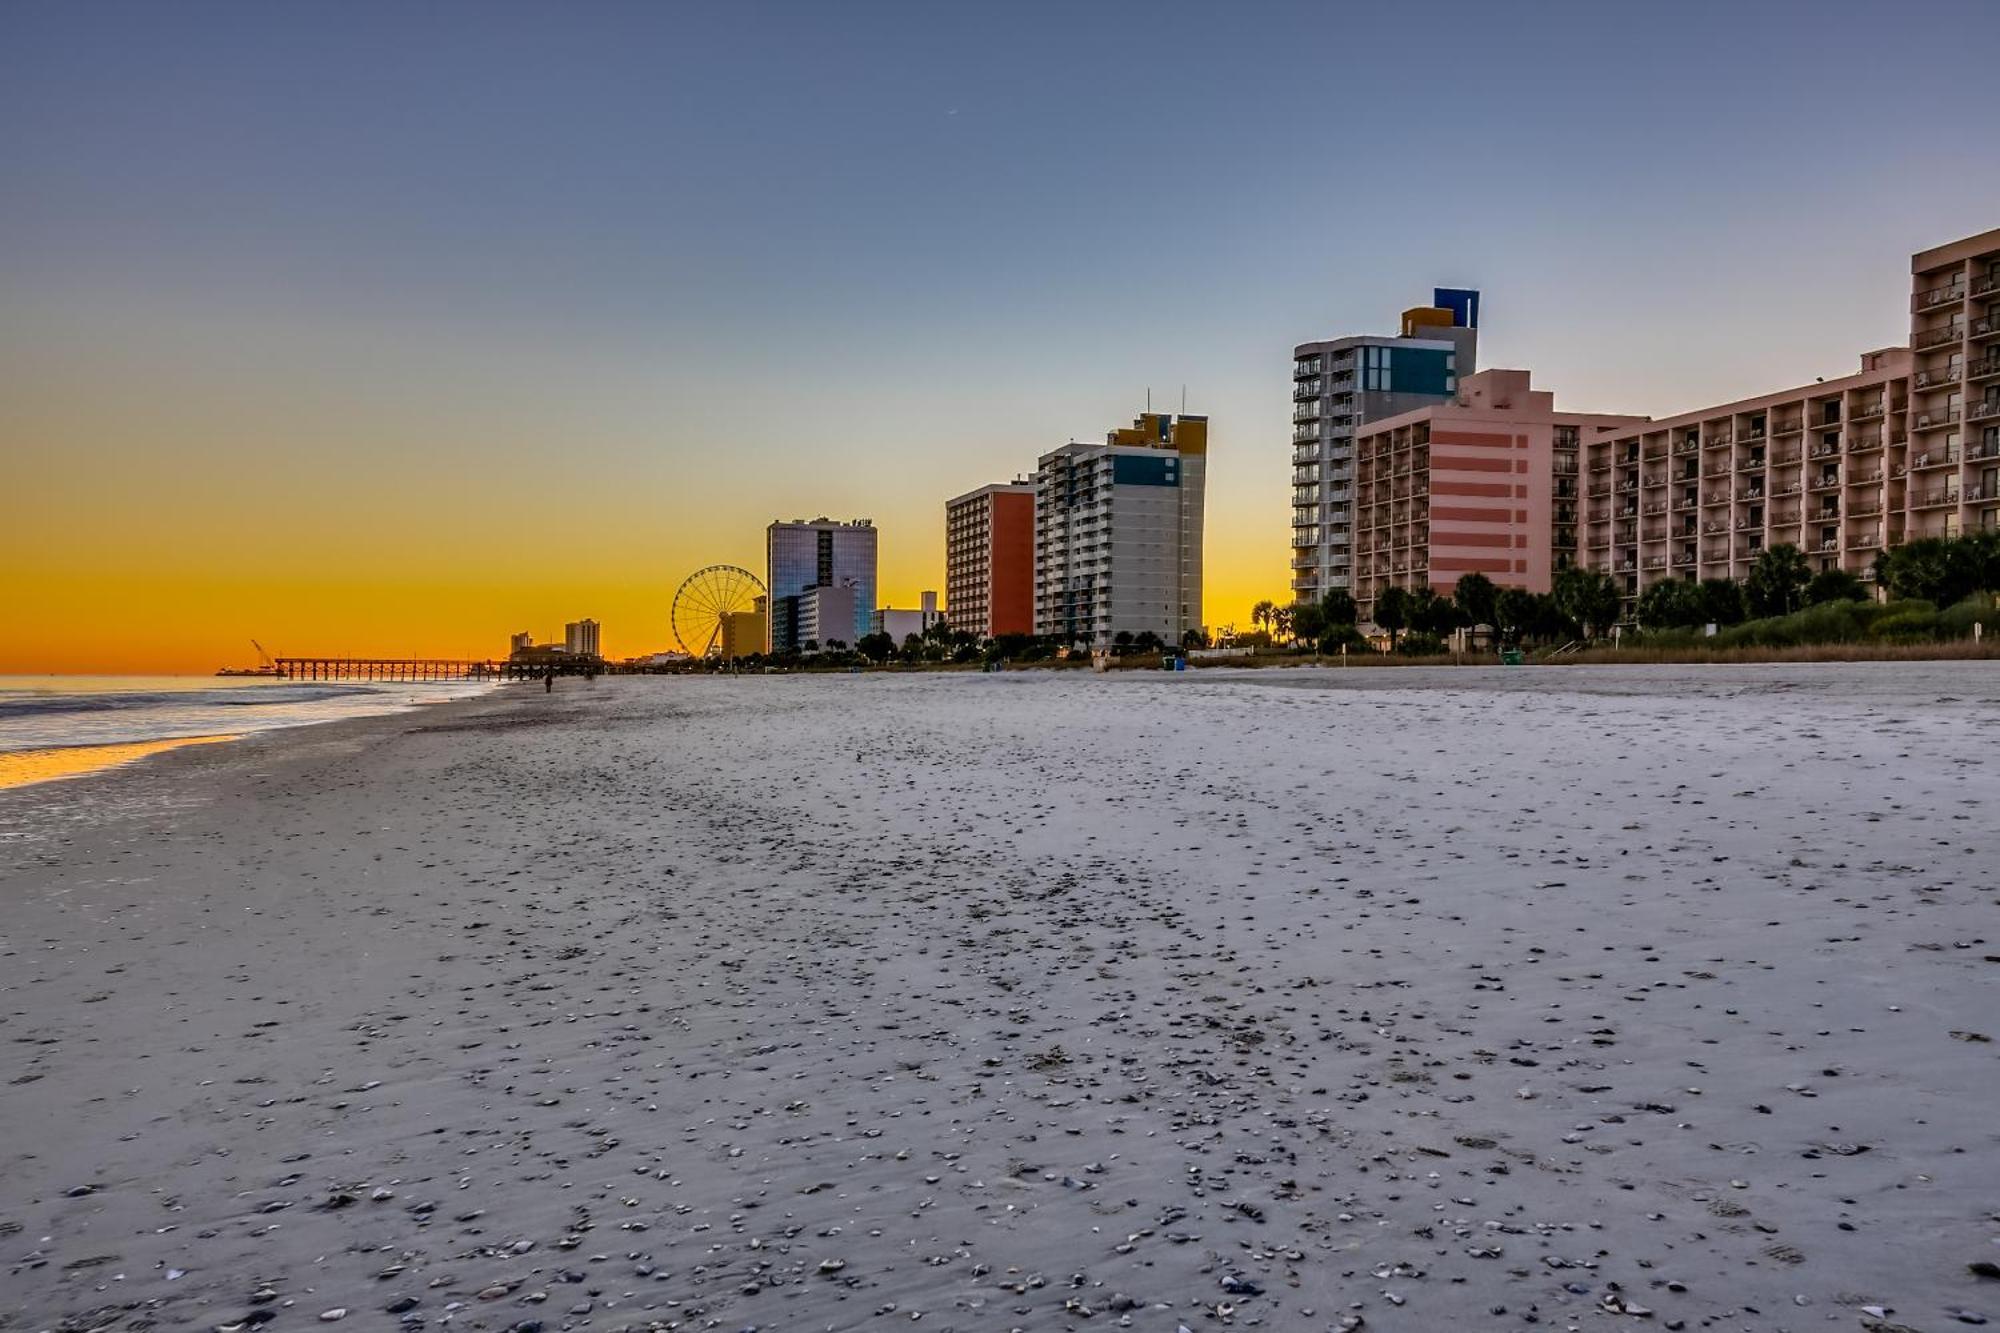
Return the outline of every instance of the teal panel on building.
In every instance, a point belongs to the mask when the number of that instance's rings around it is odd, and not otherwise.
[[[1400,393],[1448,395],[1456,392],[1454,360],[1455,353],[1449,350],[1400,347],[1384,350],[1390,360],[1386,381],[1380,386],[1383,390]]]
[[[1119,485],[1179,486],[1178,455],[1162,454],[1158,456],[1113,455],[1113,483]]]

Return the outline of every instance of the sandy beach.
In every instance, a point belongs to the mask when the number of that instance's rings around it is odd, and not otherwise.
[[[597,680],[190,748],[107,773],[0,792],[0,1329],[89,1330],[446,1326],[478,1330],[1215,1329],[1943,1329],[1999,1319],[2000,1190],[2000,663],[1764,667]]]

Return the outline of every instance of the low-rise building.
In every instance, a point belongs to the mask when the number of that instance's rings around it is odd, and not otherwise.
[[[920,593],[920,607],[912,610],[883,607],[876,610],[872,618],[872,632],[888,635],[900,646],[909,635],[924,635],[943,618],[937,607],[938,595],[934,590]]]
[[[767,597],[757,597],[754,610],[725,612],[721,617],[720,632],[720,655],[727,661],[763,652],[766,640],[766,617]]]
[[[804,651],[825,650],[836,644],[853,649],[863,636],[855,633],[866,613],[858,611],[859,591],[853,583],[836,586],[821,585],[807,588],[793,599],[796,605],[795,646]]]

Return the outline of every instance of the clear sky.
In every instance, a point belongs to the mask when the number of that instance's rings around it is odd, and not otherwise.
[[[1146,401],[1211,415],[1208,622],[1244,622],[1254,599],[1287,596],[1290,347],[1303,339],[1387,331],[1436,284],[1483,289],[1482,363],[1530,368],[1567,408],[1661,414],[1848,370],[1858,352],[1905,338],[1909,252],[2000,225],[2000,142],[1984,54],[2000,48],[2000,4],[1386,4],[130,3],[8,1],[0,32],[0,670],[203,670],[248,659],[250,635],[281,652],[501,654],[509,632],[595,615],[614,655],[669,647],[668,605],[681,576],[708,562],[762,567],[762,526],[774,517],[871,516],[882,530],[881,591],[897,606],[942,583],[942,501],[1031,468],[1038,452],[1124,424]]]

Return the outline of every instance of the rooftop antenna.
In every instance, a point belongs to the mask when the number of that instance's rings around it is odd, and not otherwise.
[[[1186,414],[1186,386],[1184,382],[1182,388],[1180,414],[1183,418]]]
[[[1149,415],[1152,409],[1151,404],[1151,396],[1150,385],[1146,390],[1146,411]]]

